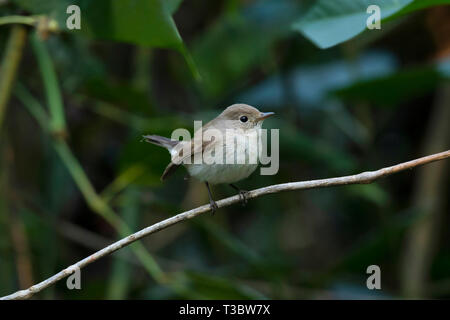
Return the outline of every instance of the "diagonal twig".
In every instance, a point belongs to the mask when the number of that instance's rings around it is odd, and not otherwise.
[[[0,298],[0,300],[19,299],[26,299],[59,281],[74,272],[78,268],[80,269],[148,235],[162,230],[185,220],[191,219],[203,213],[210,211],[210,205],[203,205],[159,222],[121,239],[68,267],[49,278],[25,290],[18,291],[10,295]],[[369,171],[354,175],[333,178],[278,184],[265,187],[249,191],[247,198],[255,198],[263,195],[286,191],[299,190],[354,184],[368,184],[380,178],[408,169],[410,169],[436,161],[450,158],[450,149],[443,152],[427,156],[374,171]],[[240,202],[240,196],[236,195],[216,202],[219,208],[228,206],[235,203]]]

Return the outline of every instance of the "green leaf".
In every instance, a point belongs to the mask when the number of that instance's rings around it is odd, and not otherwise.
[[[87,32],[92,34],[96,38],[120,41],[149,46],[180,48],[182,41],[174,22],[172,18],[160,0],[151,0],[143,1],[139,0],[117,1],[106,0],[84,1],[79,1],[81,10],[86,16],[86,26]]]
[[[19,6],[30,11],[35,14],[46,14],[58,21],[59,25],[63,31],[66,27],[66,19],[70,16],[65,12],[69,5],[79,5],[81,12],[81,30],[72,30],[73,33],[82,33],[87,34],[95,38],[125,42],[156,47],[172,48],[181,49],[182,40],[168,9],[174,10],[176,6],[175,2],[170,8],[166,8],[162,0],[122,0],[118,1],[112,0],[98,0],[94,1],[86,0],[14,0]]]
[[[384,19],[394,14],[413,2],[413,0],[341,0],[337,1],[323,0],[318,0],[308,11],[308,12],[293,24],[293,28],[301,33],[321,48],[328,48],[348,40],[363,32],[366,28],[366,23],[367,19],[370,15],[366,11],[369,6],[375,4],[379,6],[381,11],[381,19]]]
[[[183,0],[165,0],[164,3],[168,11],[172,14],[174,14],[176,12],[180,5]]]
[[[434,6],[450,4],[450,0],[415,0],[414,2],[407,6],[395,15],[393,16],[399,16],[405,14],[411,13],[411,12],[428,8]]]
[[[57,21],[62,31],[69,31],[74,34],[84,34],[96,39],[109,40],[130,43],[144,46],[176,49],[184,56],[192,73],[198,79],[199,75],[192,59],[184,44],[171,15],[177,8],[180,2],[173,0],[166,4],[163,0],[98,0],[94,1],[88,0],[13,0],[18,6],[35,14],[45,14]],[[66,21],[69,16],[65,11],[69,5],[79,5],[81,13],[81,30],[66,30]]]

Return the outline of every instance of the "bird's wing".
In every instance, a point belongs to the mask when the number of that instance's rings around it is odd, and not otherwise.
[[[185,145],[180,144],[177,148],[174,149],[176,153],[174,154],[173,155],[173,161],[172,162],[179,165],[189,158],[191,158],[191,162],[192,164],[194,159],[197,154],[201,154],[211,147],[213,144],[214,140],[204,141],[197,140],[195,137],[193,141],[191,139],[189,147],[185,148],[187,151],[184,155],[184,151],[183,147],[187,145]]]
[[[194,163],[194,159],[196,154],[201,154],[207,150],[214,146],[214,139],[208,141],[204,141],[200,131],[195,131],[193,140],[178,143],[171,151],[172,155],[172,161],[168,165],[162,175],[161,178],[162,181],[166,179],[175,172],[175,171],[186,159],[191,158],[191,163]],[[205,124],[202,128],[202,133],[209,129],[215,129],[215,121],[213,120]],[[186,146],[186,142],[190,144],[190,148],[184,148],[182,148]],[[189,151],[183,154],[184,150],[185,149]]]
[[[180,143],[174,148],[174,152],[172,155],[172,159],[175,160],[175,164],[180,164],[187,159],[191,157],[191,163],[193,163],[194,158],[196,154],[201,154],[212,147],[213,147],[216,141],[214,139],[208,140],[204,140],[203,136],[206,131],[210,129],[216,129],[214,119],[203,126],[201,131],[199,130],[195,131],[193,139],[190,142]],[[185,145],[185,143],[190,143],[190,148]],[[184,149],[189,150],[183,155]]]
[[[191,163],[194,163],[194,160],[195,154],[201,153],[205,151],[209,146],[211,146],[213,141],[203,141],[202,147],[196,146],[192,141],[191,144],[191,152],[187,152],[189,153],[185,155],[182,155],[182,149],[178,151],[179,155],[177,161],[178,162],[175,162],[171,161],[165,169],[160,179],[162,181],[170,177],[183,162],[185,160],[189,157],[191,157]]]

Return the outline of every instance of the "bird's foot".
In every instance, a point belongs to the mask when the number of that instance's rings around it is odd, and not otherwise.
[[[239,190],[238,193],[240,200],[241,201],[243,206],[244,206],[248,203],[249,193],[248,191],[244,190]]]
[[[218,206],[214,200],[210,199],[210,205],[211,213],[213,216],[218,208]]]
[[[245,190],[241,190],[240,188],[233,184],[230,184],[231,187],[235,189],[238,193],[240,200],[244,207],[247,204],[249,196],[249,192]]]

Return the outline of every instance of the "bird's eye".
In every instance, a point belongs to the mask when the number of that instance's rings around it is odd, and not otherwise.
[[[240,119],[240,121],[244,123],[248,121],[248,120],[247,116],[241,116]]]

